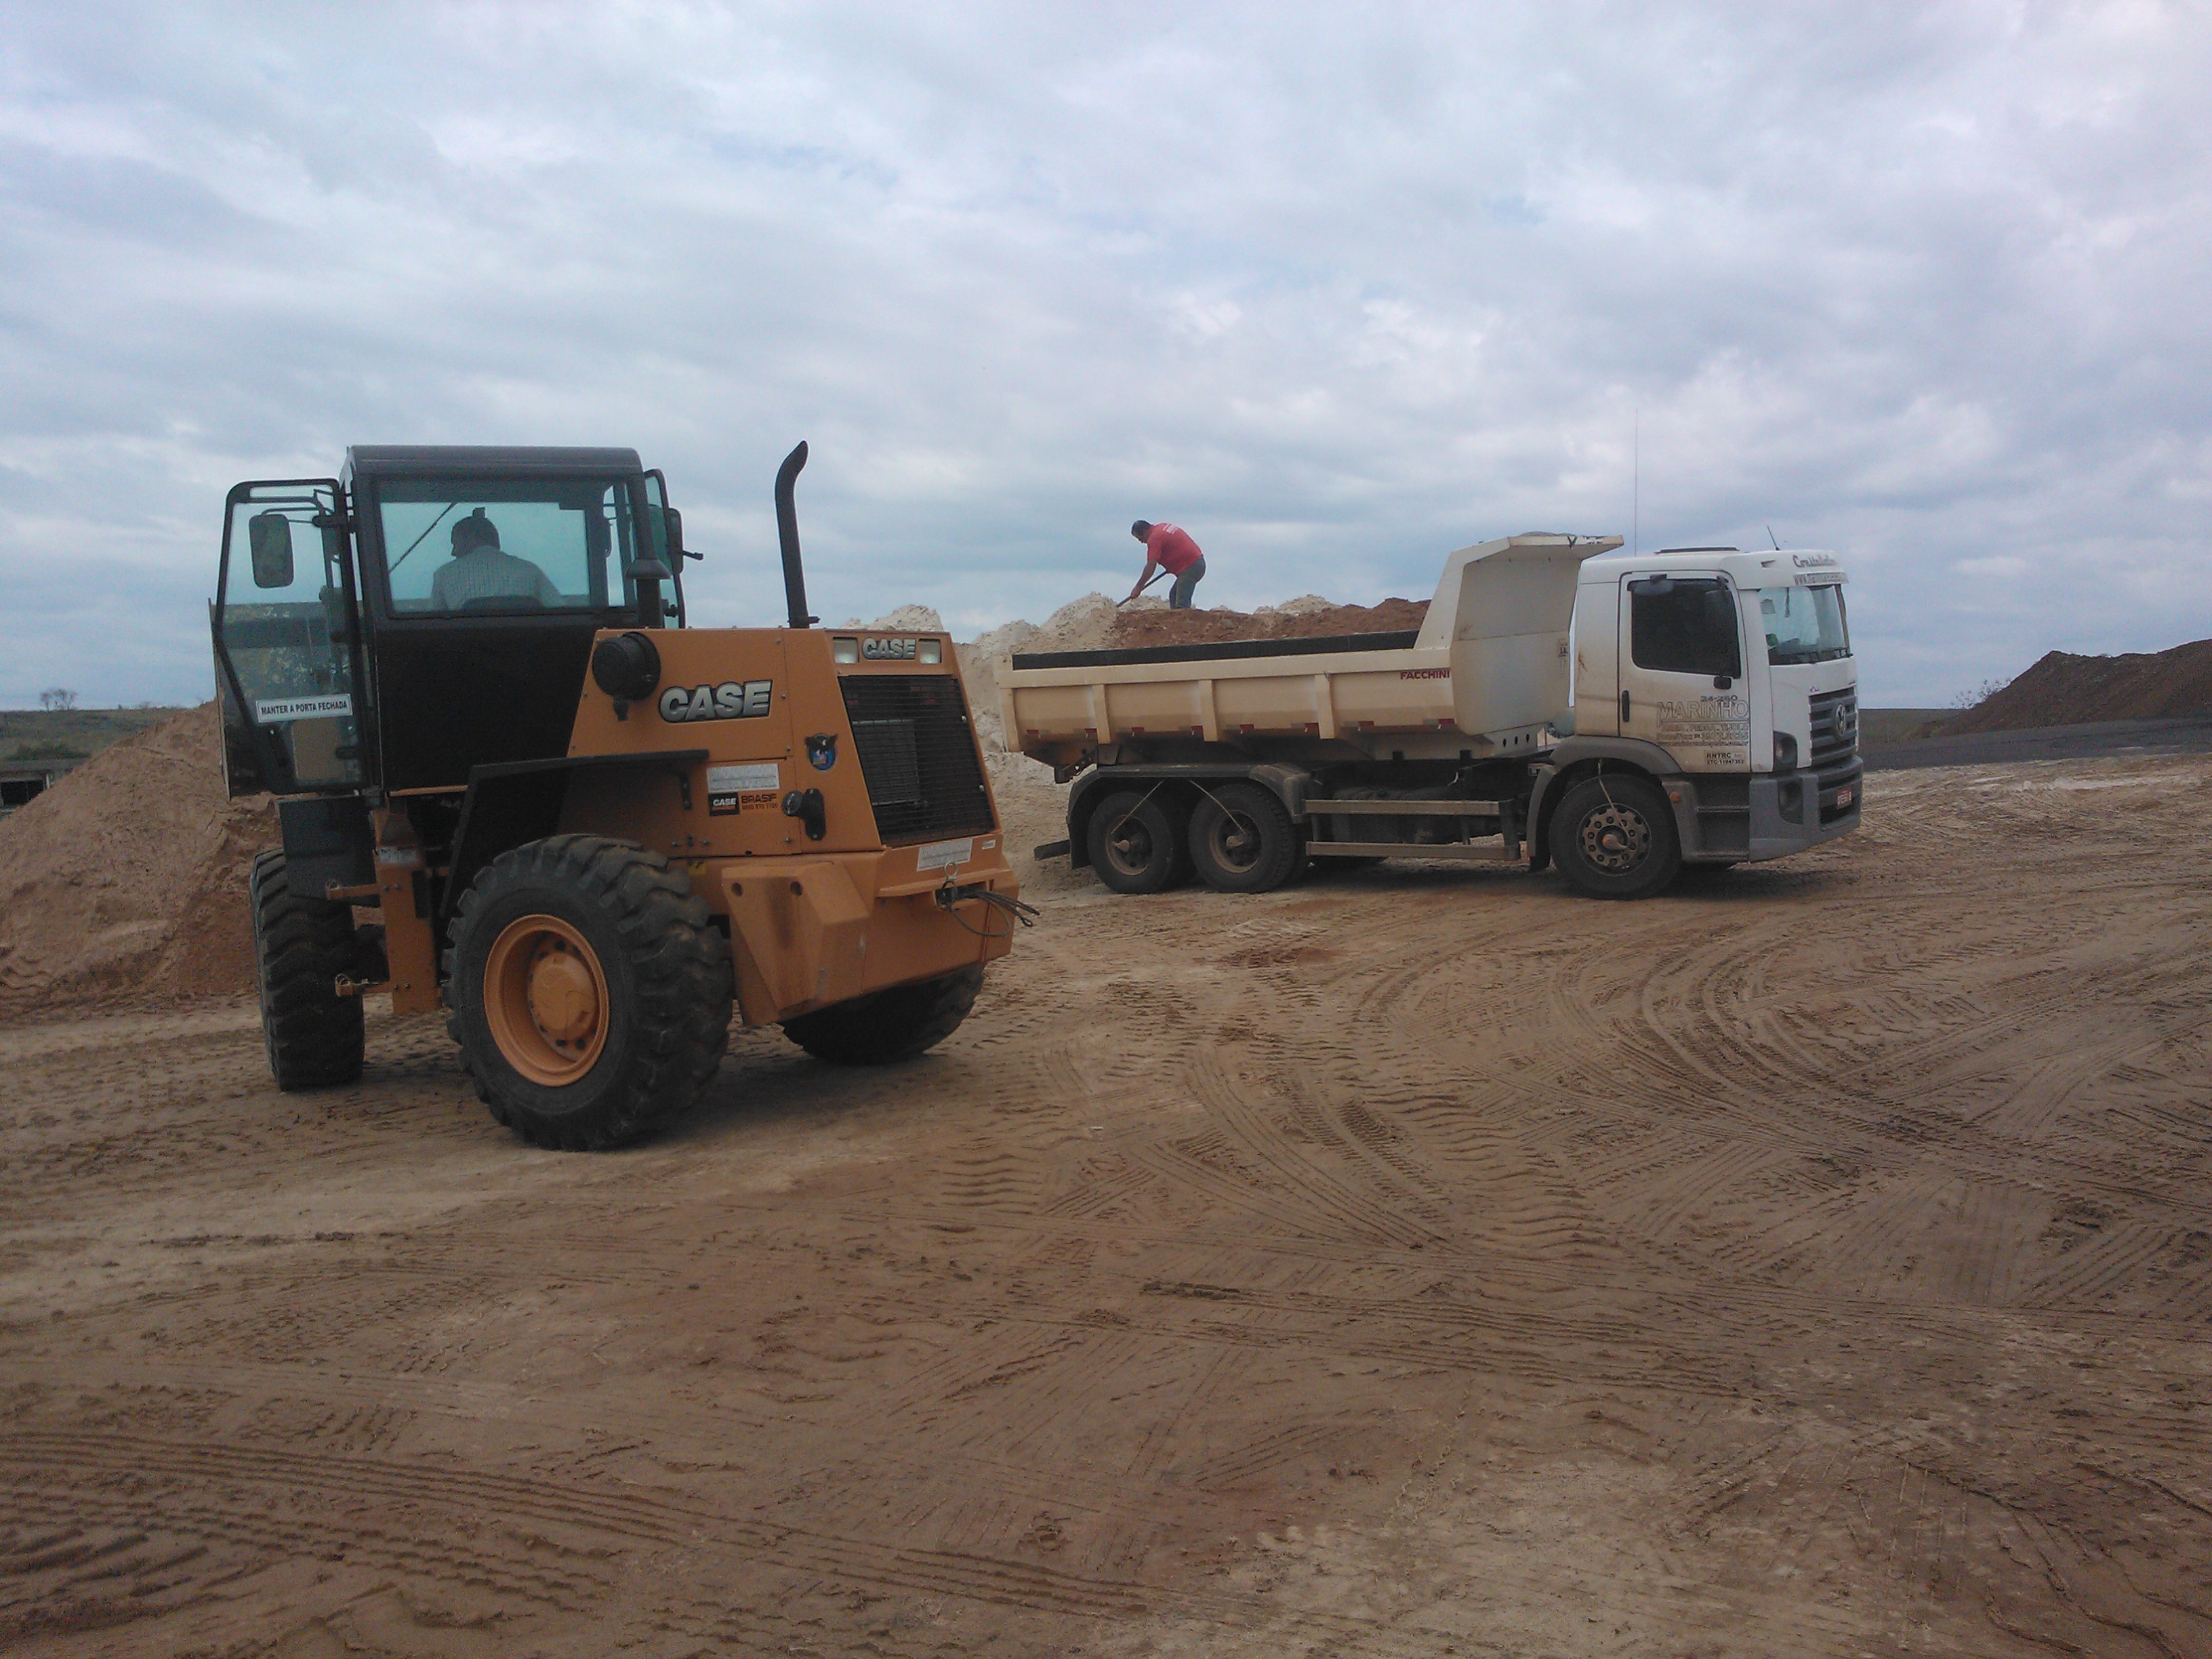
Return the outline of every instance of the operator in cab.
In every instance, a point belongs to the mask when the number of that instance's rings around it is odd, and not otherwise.
[[[431,598],[433,609],[458,612],[477,600],[526,599],[550,609],[562,605],[562,593],[535,563],[501,551],[497,528],[481,507],[454,523],[451,532],[452,561],[434,574]]]
[[[1168,602],[1171,609],[1193,609],[1193,592],[1206,573],[1206,561],[1195,541],[1182,528],[1169,523],[1154,524],[1139,519],[1132,525],[1131,535],[1146,546],[1146,563],[1127,599],[1133,599],[1153,578],[1156,571],[1164,569],[1175,577]]]

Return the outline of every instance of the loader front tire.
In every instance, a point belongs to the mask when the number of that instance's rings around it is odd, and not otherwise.
[[[839,1064],[881,1065],[917,1057],[948,1036],[962,1024],[974,1006],[984,975],[980,966],[932,980],[890,988],[803,1015],[783,1024],[785,1035],[812,1056]]]
[[[280,1091],[293,1091],[355,1082],[364,1069],[364,1021],[359,996],[340,997],[334,988],[338,975],[355,971],[359,951],[349,905],[298,898],[289,890],[285,855],[271,848],[257,854],[251,871],[250,891],[262,1020],[270,1067]]]
[[[692,1104],[714,1075],[726,1048],[733,995],[727,945],[684,873],[659,853],[608,837],[566,834],[526,844],[497,858],[476,877],[457,906],[446,957],[448,1030],[460,1047],[465,1068],[494,1118],[533,1146],[558,1150],[602,1151],[633,1141]]]

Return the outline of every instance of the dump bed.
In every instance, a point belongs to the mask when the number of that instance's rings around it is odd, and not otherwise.
[[[1240,641],[1116,650],[1017,654],[1000,672],[1000,711],[1009,746],[1063,767],[1103,744],[1135,739],[1174,738],[1235,744],[1244,738],[1361,739],[1394,735],[1451,733],[1480,748],[1532,744],[1569,707],[1568,636],[1581,561],[1619,545],[1619,538],[1534,534],[1502,538],[1452,553],[1418,632]]]

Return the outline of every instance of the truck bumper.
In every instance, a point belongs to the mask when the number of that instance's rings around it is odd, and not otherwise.
[[[1833,768],[1824,774],[1808,770],[1755,777],[1750,781],[1750,832],[1748,860],[1757,861],[1784,857],[1839,837],[1859,827],[1863,799],[1863,763],[1854,759],[1847,767]]]

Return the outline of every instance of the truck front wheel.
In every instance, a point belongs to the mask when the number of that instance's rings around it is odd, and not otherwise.
[[[1200,879],[1215,890],[1254,893],[1270,890],[1282,884],[1304,862],[1304,848],[1288,811],[1271,792],[1254,784],[1231,783],[1206,793],[1192,812],[1189,848]]]
[[[1088,822],[1087,843],[1091,865],[1103,884],[1114,891],[1127,894],[1155,893],[1182,884],[1190,874],[1182,826],[1170,800],[1156,790],[1149,794],[1131,791],[1114,793],[1098,805]]]
[[[1681,866],[1679,837],[1669,804],[1658,788],[1638,776],[1599,774],[1570,787],[1553,815],[1548,838],[1552,859],[1571,885],[1589,896],[1632,900],[1652,896],[1671,883]]]

